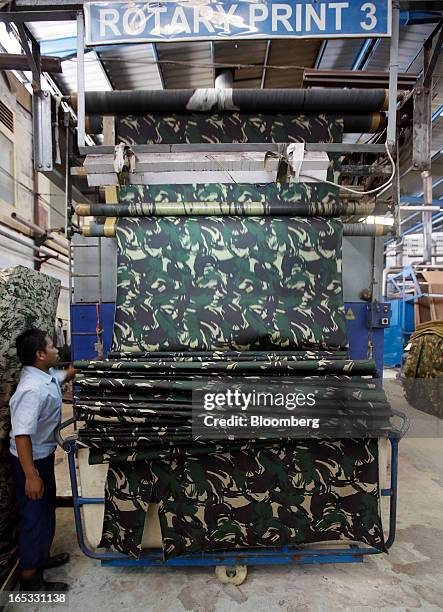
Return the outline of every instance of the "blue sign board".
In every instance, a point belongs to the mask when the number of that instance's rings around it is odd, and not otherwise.
[[[335,1],[331,0],[295,0],[288,2],[273,0],[254,1],[250,0],[225,1],[205,0],[159,0],[144,2],[85,2],[86,32],[87,45],[96,45],[141,42],[253,39],[378,37],[391,36],[391,0],[375,0],[371,2],[364,0]]]

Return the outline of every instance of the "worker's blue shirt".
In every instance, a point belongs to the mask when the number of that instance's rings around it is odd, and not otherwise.
[[[15,440],[16,435],[27,435],[31,436],[33,456],[34,459],[44,459],[56,449],[55,430],[61,421],[62,397],[60,384],[66,375],[51,368],[48,373],[32,366],[24,366],[17,388],[10,400],[10,409],[12,429],[10,435],[10,452],[18,458]]]

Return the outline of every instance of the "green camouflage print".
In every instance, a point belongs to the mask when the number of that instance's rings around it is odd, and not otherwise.
[[[165,560],[187,553],[291,545],[296,546],[315,542],[344,539],[367,544],[379,550],[385,550],[379,507],[378,456],[377,439],[361,440],[305,440],[264,447],[248,443],[233,451],[199,457],[183,456],[171,462],[157,460],[110,464],[105,493],[105,513],[102,539],[100,545],[137,558],[140,554],[144,522],[149,503],[158,503]]]
[[[143,391],[147,393],[154,389],[156,393],[167,392],[188,392],[214,389],[225,383],[229,383],[235,388],[236,381],[240,385],[247,383],[254,384],[263,384],[263,381],[276,384],[276,389],[280,385],[289,384],[288,377],[275,378],[254,376],[234,376],[230,375],[205,377],[207,376],[180,377],[176,375],[168,379],[163,376],[144,378],[138,378],[134,376],[130,378],[123,378],[95,377],[78,374],[76,382],[80,387],[113,390],[118,393],[135,390]],[[300,375],[300,378],[291,377],[290,381],[299,384],[322,384],[322,381],[331,380],[337,385],[341,382],[344,389],[360,388],[362,384],[368,384],[363,377],[363,383],[355,377],[338,376],[334,377],[330,375],[315,375],[309,380],[308,376]],[[376,384],[370,384],[370,388],[377,388]]]
[[[428,323],[419,325],[416,332],[410,337],[411,344],[403,372],[404,377],[403,384],[406,399],[414,408],[443,419],[443,321],[433,321]]]
[[[18,381],[21,369],[17,356],[15,343],[19,334],[32,327],[37,327],[52,335],[55,327],[55,318],[61,282],[56,279],[23,266],[17,266],[0,270],[0,586],[4,574],[11,570],[17,555],[17,530],[18,520],[15,507],[9,448],[10,419],[9,400],[15,385]]]
[[[294,377],[299,371],[304,377],[311,372],[330,373],[348,373],[364,375],[377,376],[377,369],[374,360],[333,360],[325,359],[321,360],[293,361],[276,359],[275,361],[196,361],[198,362],[159,360],[155,362],[139,361],[117,360],[91,361],[74,361],[74,367],[79,370],[88,374],[90,371],[110,374],[113,370],[124,371],[130,375],[133,372],[141,376],[145,372],[158,371],[165,373],[183,373],[187,374],[191,372],[233,372],[237,373],[244,372],[253,372],[259,375],[263,373],[277,374],[288,373]]]
[[[341,278],[341,248],[342,224],[334,219],[280,217],[164,217],[160,218],[119,219],[117,226],[118,257],[116,309],[112,350],[120,351],[193,350],[256,350],[347,349],[347,344]]]
[[[348,355],[347,351],[311,351],[250,351],[246,352],[232,351],[219,351],[207,352],[203,351],[181,352],[159,351],[146,352],[138,351],[126,352],[114,351],[108,352],[108,359],[128,359],[136,361],[151,361],[156,362],[157,360],[176,361],[213,361],[224,360],[247,361],[254,361],[297,360],[301,361],[305,360],[334,359],[346,359]]]
[[[152,113],[141,116],[130,115],[117,117],[116,124],[117,142],[132,145],[148,144],[243,143],[341,142],[343,133],[343,120],[334,115],[316,114],[262,114],[240,113],[203,114],[177,113],[170,116]]]

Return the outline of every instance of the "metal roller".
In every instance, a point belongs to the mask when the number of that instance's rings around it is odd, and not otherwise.
[[[388,225],[378,224],[355,223],[353,224],[343,224],[343,230],[345,236],[383,236],[391,234],[393,231],[393,227]]]
[[[324,216],[333,217],[357,215],[369,215],[374,213],[375,203],[337,203],[325,204],[316,202],[295,204],[291,202],[283,203],[277,203],[245,202],[241,204],[222,202],[182,202],[156,203],[146,202],[133,204],[129,203],[113,204],[80,204],[75,207],[76,214],[83,217],[87,216],[100,217],[140,217],[163,216],[221,216],[225,215],[246,216],[267,216],[271,215],[282,216]]]
[[[186,89],[182,90],[127,90],[103,92],[99,91],[85,92],[85,114],[107,114],[126,115],[131,114],[197,112],[228,111],[236,111],[252,113],[275,113],[318,112],[335,113],[341,115],[348,113],[371,113],[387,109],[388,91],[383,89],[366,90],[362,89],[271,89],[262,90],[251,89]],[[74,93],[71,97],[71,102],[76,108],[77,97]]]
[[[343,234],[346,236],[382,236],[390,234],[393,230],[392,227],[379,224],[373,224],[358,223],[354,224],[343,224]],[[114,237],[116,234],[116,217],[109,217],[104,224],[91,223],[91,224],[82,228],[82,235],[85,237]]]

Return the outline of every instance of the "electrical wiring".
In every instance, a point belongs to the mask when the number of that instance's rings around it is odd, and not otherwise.
[[[378,193],[382,193],[388,189],[392,185],[395,175],[396,168],[394,160],[390,151],[387,143],[385,143],[385,148],[390,162],[392,166],[392,172],[388,180],[382,185],[378,187],[371,190],[365,191],[361,191],[355,190],[343,185],[327,180],[321,180],[317,177],[304,173],[303,175],[318,182],[326,183],[332,186],[337,187],[344,191],[354,194],[359,195],[369,195]]]

